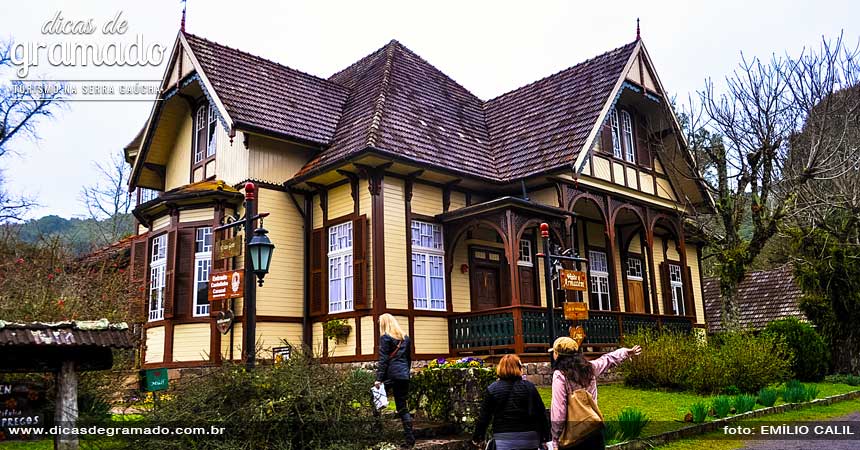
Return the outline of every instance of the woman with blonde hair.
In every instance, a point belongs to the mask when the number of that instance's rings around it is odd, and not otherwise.
[[[522,364],[520,358],[512,353],[502,358],[496,368],[499,379],[490,385],[484,394],[479,416],[472,439],[473,444],[479,447],[484,438],[492,416],[494,449],[501,450],[539,449],[542,443],[550,442],[550,426],[547,419],[545,406],[534,384],[523,379]]]
[[[407,406],[407,399],[409,391],[411,360],[411,342],[409,336],[405,334],[396,319],[391,314],[385,313],[379,317],[380,344],[379,345],[376,387],[384,383],[387,390],[392,390],[398,415],[400,416],[403,426],[405,442],[400,448],[412,448],[415,443],[413,431],[413,422]]]

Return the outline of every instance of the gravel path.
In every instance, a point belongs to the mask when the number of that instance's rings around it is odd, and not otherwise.
[[[793,441],[781,440],[766,440],[748,441],[742,450],[856,450],[860,449],[860,434],[853,439],[831,440],[815,440],[809,439]],[[856,412],[845,416],[829,419],[836,421],[848,421],[860,423],[860,412]]]

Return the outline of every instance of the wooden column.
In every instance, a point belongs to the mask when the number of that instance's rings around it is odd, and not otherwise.
[[[75,369],[75,362],[66,360],[68,361],[63,361],[61,368],[57,374],[57,394],[55,410],[55,424],[65,427],[71,427],[75,426],[78,415],[77,393],[78,389],[78,375]],[[59,435],[55,437],[54,446],[54,450],[76,450],[80,447],[77,435],[73,435],[63,436]]]
[[[514,328],[514,349],[515,353],[524,353],[524,343],[521,302],[519,278],[517,260],[518,262],[519,245],[517,237],[517,232],[514,228],[515,221],[513,212],[509,210],[505,212],[503,219],[506,222],[504,227],[507,231],[505,250],[509,274],[509,280],[511,300],[511,305],[515,307],[513,310]]]
[[[645,244],[647,247],[647,255],[648,265],[651,270],[648,271],[648,277],[651,289],[650,289],[652,305],[652,314],[659,314],[659,301],[656,288],[656,275],[657,269],[654,264],[654,259],[653,255],[654,249],[654,232],[650,217],[651,214],[650,209],[646,208],[644,213],[645,221],[645,227],[644,231],[645,235]]]
[[[651,256],[650,247],[646,244],[647,225],[644,225],[639,234],[641,252],[643,257],[642,261],[643,277],[643,292],[645,312],[650,314],[652,313],[656,314],[658,311],[652,311],[650,299],[651,292],[650,285],[651,274],[654,270],[651,266],[650,259],[645,259]]]
[[[607,261],[610,286],[610,296],[611,310],[616,311],[620,311],[620,300],[617,287],[618,281],[618,275],[615,269],[616,236],[614,220],[613,220],[611,199],[607,196],[605,197],[606,213],[607,220],[605,233],[606,239]]]
[[[679,248],[681,273],[684,286],[685,306],[685,311],[687,316],[693,317],[695,322],[696,313],[695,308],[695,302],[693,294],[692,281],[688,268],[683,220],[683,217],[678,217],[677,221],[678,233],[678,244]]]

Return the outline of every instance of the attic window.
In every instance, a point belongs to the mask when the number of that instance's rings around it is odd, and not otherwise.
[[[213,175],[214,163],[211,168],[207,168],[208,163],[213,160],[216,153],[217,143],[216,134],[217,124],[217,115],[216,110],[207,103],[203,103],[197,108],[194,118],[194,128],[195,132],[194,139],[193,166],[192,168],[193,172],[199,172],[201,176],[194,175],[193,181],[200,181]]]

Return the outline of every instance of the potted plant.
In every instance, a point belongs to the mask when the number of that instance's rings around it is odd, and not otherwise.
[[[324,323],[323,328],[323,336],[327,339],[335,339],[337,344],[342,344],[346,342],[346,340],[350,333],[352,328],[345,319],[333,319]]]

